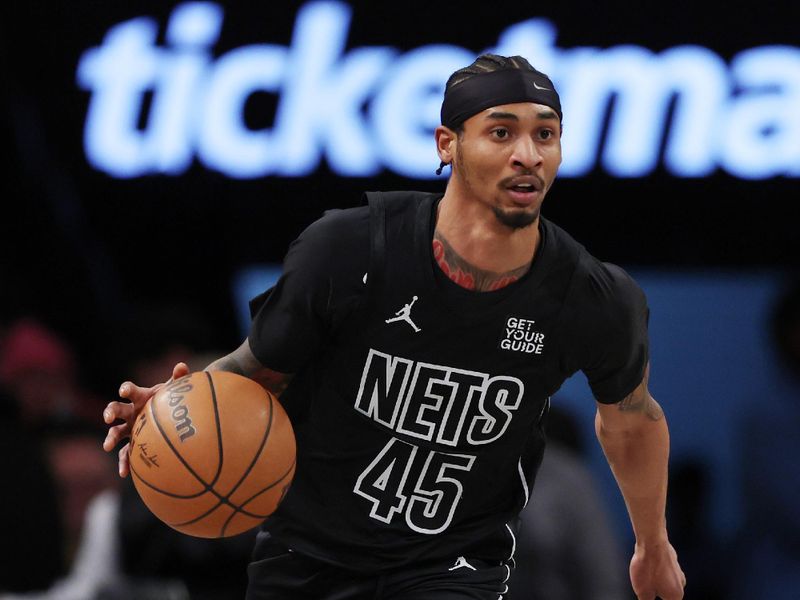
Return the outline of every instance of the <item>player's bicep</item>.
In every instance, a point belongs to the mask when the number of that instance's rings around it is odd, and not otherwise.
[[[291,379],[292,374],[283,373],[264,366],[256,357],[251,349],[249,340],[245,339],[243,343],[234,351],[210,364],[205,370],[222,370],[239,374],[252,379],[257,382],[277,396],[283,392]]]

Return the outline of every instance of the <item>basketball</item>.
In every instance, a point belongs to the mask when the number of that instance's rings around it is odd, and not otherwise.
[[[172,528],[189,535],[206,538],[229,537],[256,527],[277,508],[290,486],[295,470],[296,447],[292,426],[284,410],[276,398],[255,381],[232,373],[216,371],[192,373],[166,385],[148,401],[135,422],[130,443],[130,472],[139,495],[153,514]]]

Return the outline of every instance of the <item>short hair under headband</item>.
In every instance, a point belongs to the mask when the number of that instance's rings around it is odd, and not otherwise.
[[[551,80],[544,74],[536,70],[528,70],[508,68],[474,75],[454,85],[445,91],[444,99],[441,109],[441,124],[454,130],[470,117],[490,107],[521,102],[531,102],[545,105],[554,109],[562,121],[560,98]]]

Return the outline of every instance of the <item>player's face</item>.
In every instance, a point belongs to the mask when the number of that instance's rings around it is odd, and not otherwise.
[[[453,166],[453,177],[458,178],[459,190],[487,206],[501,223],[513,229],[525,227],[537,221],[543,200],[554,180],[561,161],[561,124],[554,109],[544,105],[531,103],[517,103],[492,107],[465,120],[463,134],[456,139]]]

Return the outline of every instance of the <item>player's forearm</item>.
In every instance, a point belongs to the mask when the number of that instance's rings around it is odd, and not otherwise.
[[[659,408],[654,414],[647,415],[643,414],[635,421],[635,426],[613,430],[605,426],[599,414],[596,420],[596,433],[625,500],[638,545],[646,545],[666,541],[667,537],[665,516],[669,446],[669,435],[666,422]]]
[[[283,392],[291,378],[291,375],[274,371],[263,366],[253,354],[249,346],[249,342],[245,340],[241,346],[232,352],[210,363],[204,370],[211,371],[219,370],[235,373],[252,379],[277,396]]]
[[[219,358],[208,365],[204,370],[209,371],[224,371],[246,376],[255,371],[254,365],[249,365],[237,357],[237,351],[234,352]]]

